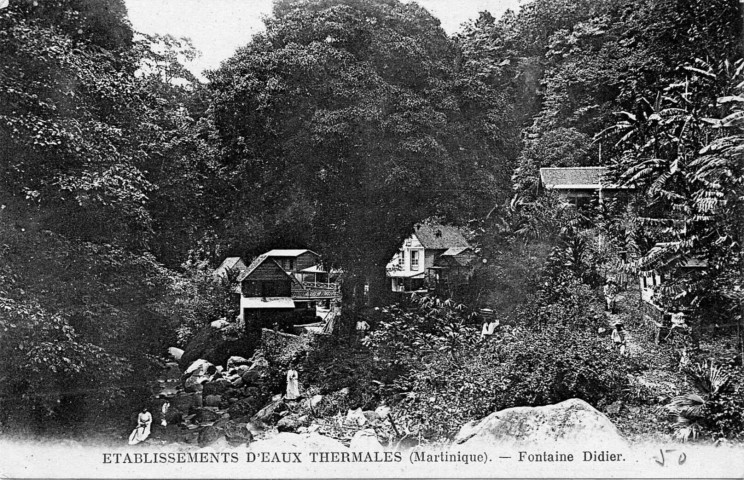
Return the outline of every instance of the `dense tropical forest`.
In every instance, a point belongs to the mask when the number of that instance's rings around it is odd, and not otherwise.
[[[741,439],[744,432],[743,334],[744,270],[744,37],[738,0],[533,0],[497,18],[484,11],[451,37],[425,8],[396,0],[276,0],[263,32],[199,81],[183,65],[197,54],[188,39],[133,32],[123,0],[10,1],[0,16],[0,433],[31,436],[70,435],[124,425],[148,398],[169,346],[185,347],[211,321],[236,317],[230,287],[213,280],[212,271],[228,255],[249,259],[271,248],[311,248],[344,273],[342,315],[337,333],[316,340],[299,365],[304,388],[323,394],[352,389],[327,412],[389,405],[396,413],[399,428],[428,440],[451,438],[462,424],[505,407],[543,405],[578,397],[601,409],[614,405],[613,419],[628,436],[676,435],[680,438]],[[384,268],[416,225],[427,220],[462,226],[480,255],[469,288],[438,297],[406,299],[392,297]],[[659,243],[673,246],[672,274],[691,258],[704,259],[706,267],[690,275],[671,275],[658,302],[691,310],[688,331],[657,345],[639,308],[636,276],[650,264],[649,252]],[[540,167],[606,166],[614,182],[634,193],[576,209],[540,187]],[[630,331],[630,355],[621,356],[601,333],[609,324],[603,309],[602,286],[609,275],[625,279],[617,313]],[[497,342],[480,341],[479,309],[492,308],[504,329]],[[258,394],[263,402],[279,391],[289,360],[276,360]],[[362,318],[373,327],[364,341],[354,337],[353,325]]]

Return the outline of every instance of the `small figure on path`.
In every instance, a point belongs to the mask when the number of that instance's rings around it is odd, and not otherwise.
[[[137,419],[138,425],[132,432],[129,438],[129,444],[134,445],[143,442],[149,437],[151,428],[152,416],[147,407],[144,407],[139,414]]]
[[[289,400],[294,400],[300,397],[298,379],[298,372],[294,368],[294,366],[291,366],[287,373],[287,387],[286,394],[285,398]]]
[[[481,338],[483,339],[487,337],[491,337],[495,335],[496,328],[499,326],[500,322],[497,319],[493,318],[490,321],[484,320],[481,333]]]
[[[615,312],[616,296],[617,288],[614,281],[610,279],[608,279],[603,288],[603,291],[606,305],[605,309],[614,315]]]
[[[621,355],[626,355],[626,337],[622,322],[616,322],[615,325],[615,329],[612,331],[611,338],[617,348],[618,348]]]
[[[370,329],[370,325],[363,319],[356,322],[356,332],[358,337],[362,337],[366,335],[366,332]]]

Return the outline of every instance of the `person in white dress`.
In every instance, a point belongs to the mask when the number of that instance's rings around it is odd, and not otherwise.
[[[144,407],[138,416],[138,425],[132,432],[129,438],[129,444],[134,445],[143,442],[149,437],[151,429],[152,420],[152,416],[147,407]]]
[[[167,422],[166,417],[170,407],[170,403],[166,400],[161,407],[161,414],[162,412],[161,419],[161,424],[164,428],[165,427],[167,426]]]
[[[294,400],[300,397],[298,379],[298,373],[292,365],[287,373],[287,387],[286,394],[285,398],[289,400]]]

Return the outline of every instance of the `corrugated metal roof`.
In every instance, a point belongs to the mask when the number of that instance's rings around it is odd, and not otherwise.
[[[308,252],[312,253],[314,255],[319,256],[318,254],[310,250],[306,249],[274,249],[264,254],[265,255],[271,257],[296,257],[305,253]]]
[[[576,189],[587,189],[598,188],[603,185],[602,181],[608,170],[606,167],[551,167],[549,168],[540,168],[540,174],[541,180],[544,186],[549,189],[565,189],[569,188]]]
[[[458,247],[462,248],[466,248],[470,246],[458,227],[441,225],[415,225],[415,234],[421,244],[427,249],[440,249],[445,250]]]
[[[241,301],[241,307],[245,309],[295,309],[295,304],[291,297],[252,297],[246,298],[244,297]]]

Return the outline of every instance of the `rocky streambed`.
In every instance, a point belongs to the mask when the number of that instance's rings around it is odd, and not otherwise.
[[[348,410],[344,412],[333,412],[335,408],[349,392],[345,389],[326,395],[310,395],[289,401],[283,394],[271,395],[272,387],[276,390],[275,379],[267,361],[260,350],[249,359],[238,356],[231,356],[224,365],[216,365],[204,359],[198,359],[184,368],[176,361],[168,362],[154,385],[154,397],[151,404],[153,423],[151,436],[147,443],[151,445],[174,445],[189,448],[247,446],[254,442],[267,441],[284,433],[303,435],[321,442],[317,437],[322,436],[343,446],[374,451],[400,442],[405,436],[396,431],[392,418],[388,417],[389,409],[382,407],[376,411]],[[284,434],[281,441],[290,441]]]

